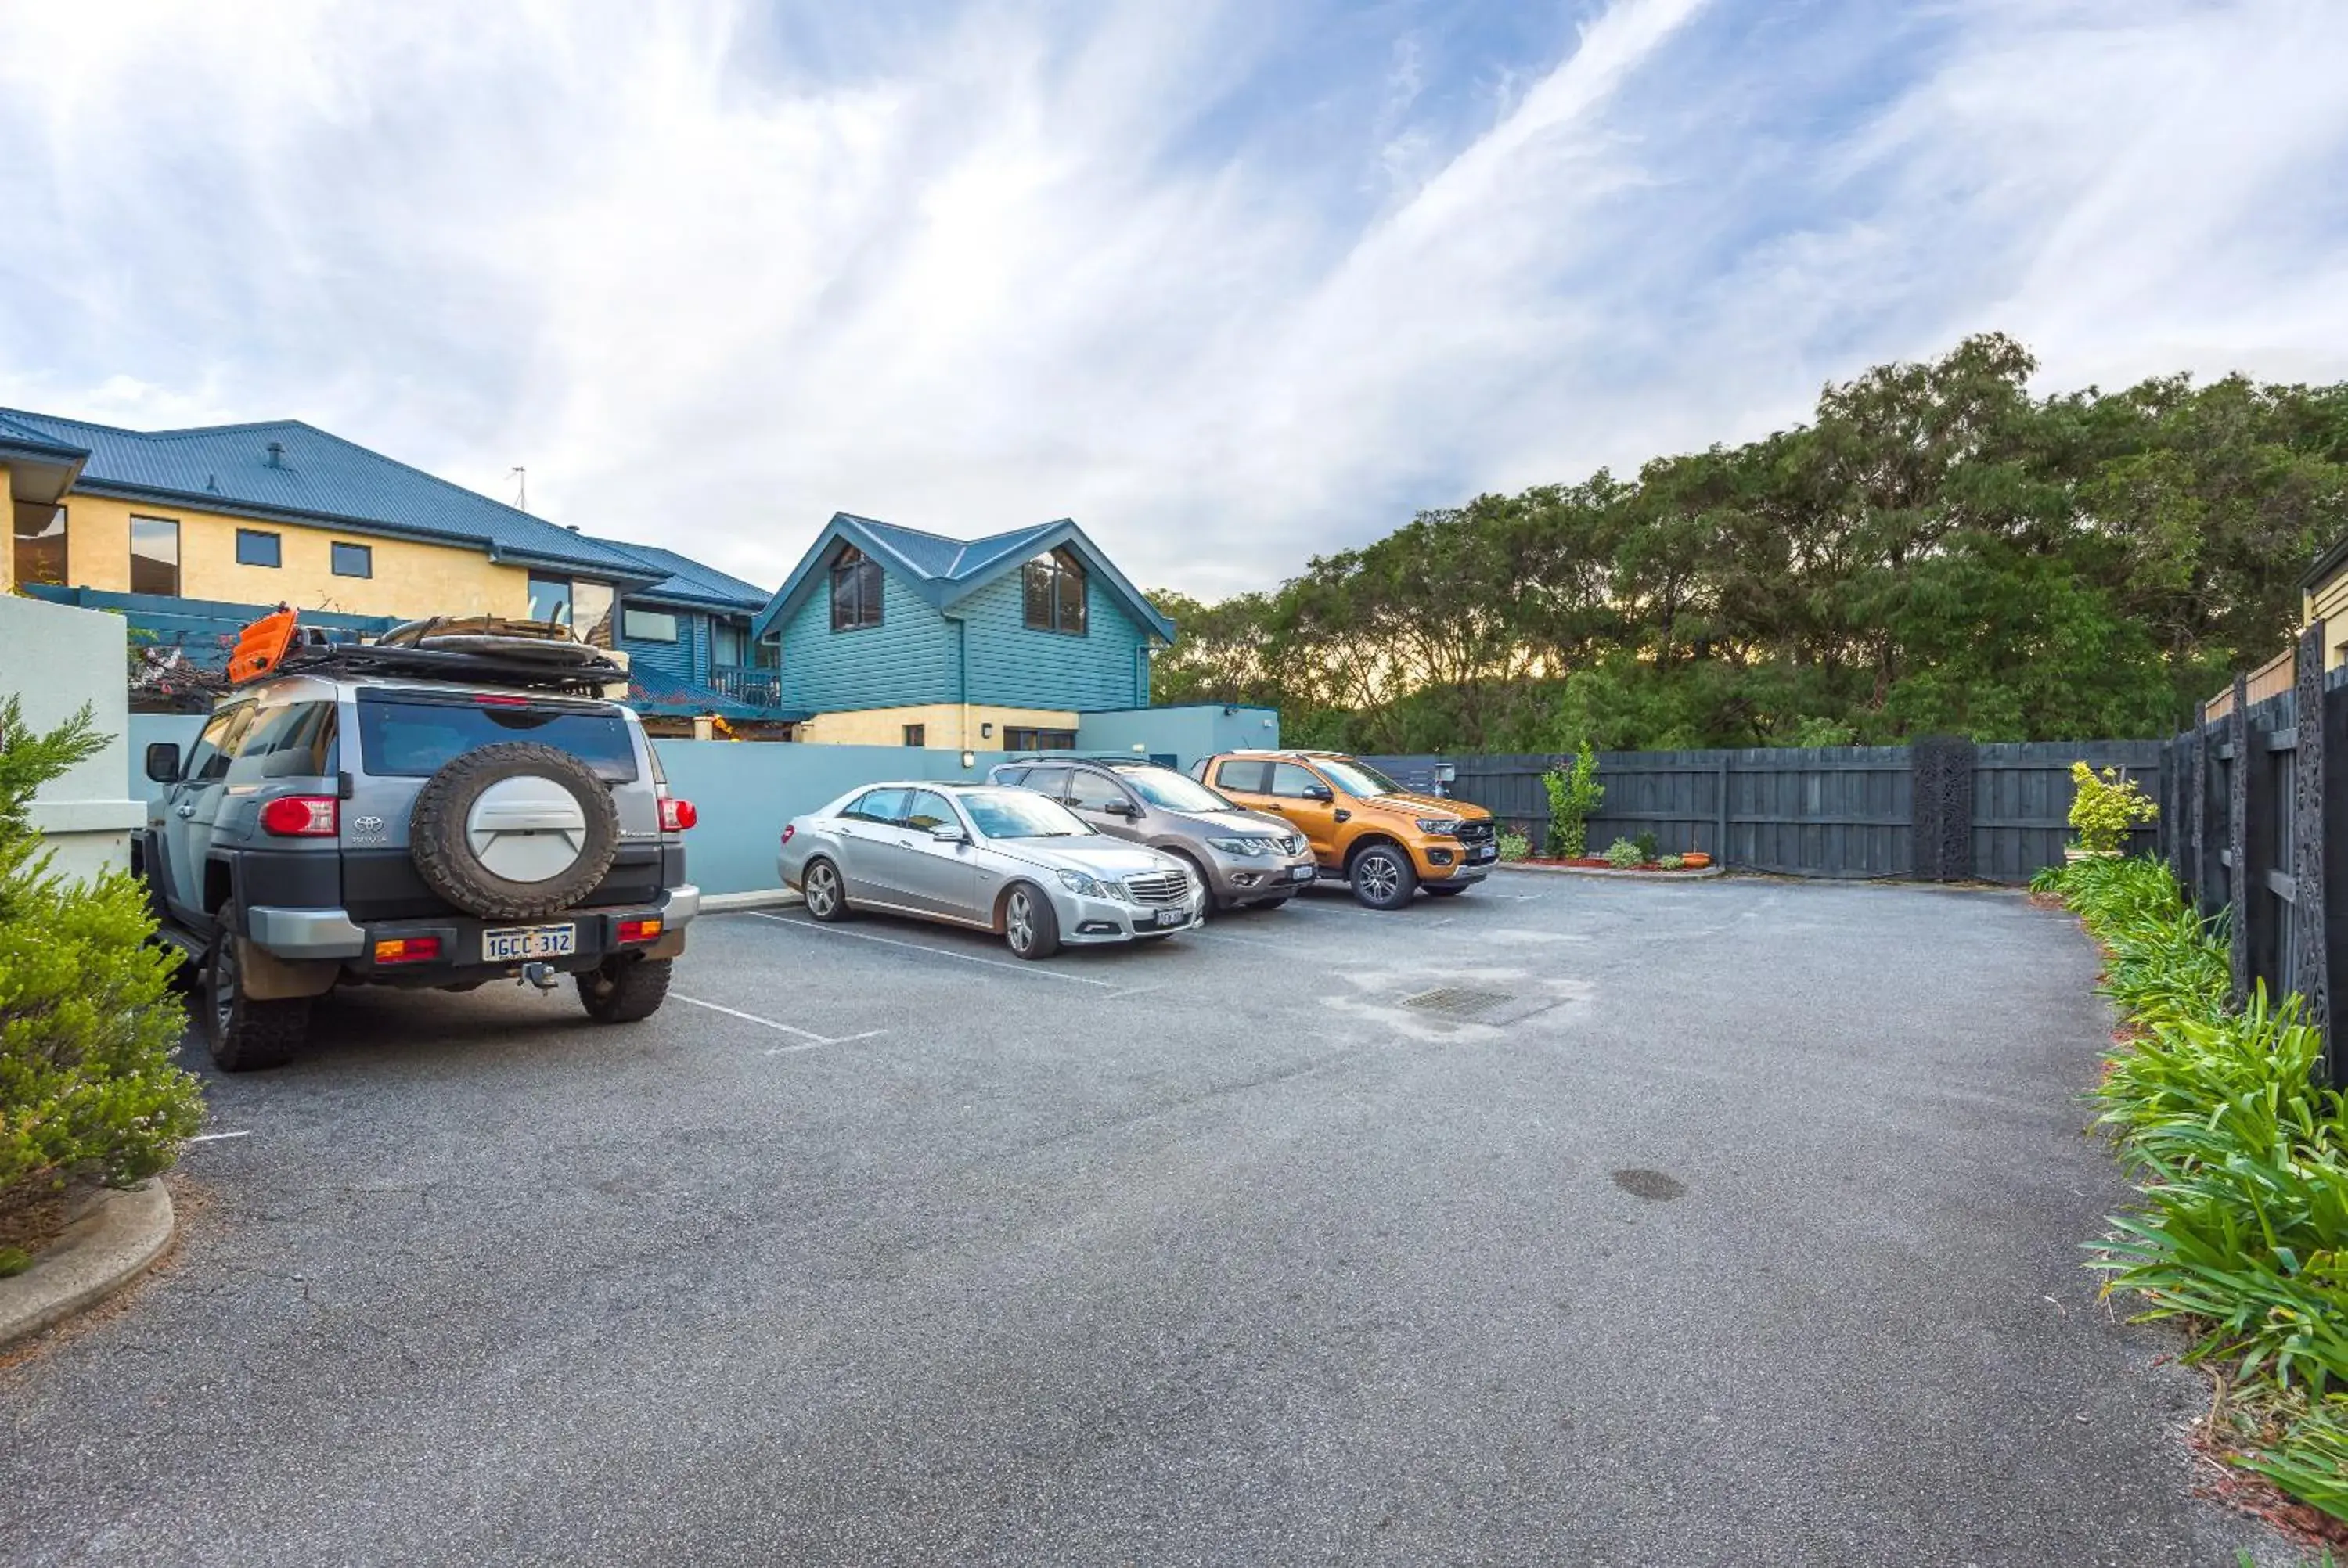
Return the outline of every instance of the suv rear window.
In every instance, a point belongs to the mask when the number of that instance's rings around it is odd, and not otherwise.
[[[362,691],[356,709],[366,772],[377,776],[427,777],[458,754],[499,743],[522,741],[550,745],[581,758],[606,783],[633,783],[638,775],[633,748],[624,716],[613,707],[386,694]]]

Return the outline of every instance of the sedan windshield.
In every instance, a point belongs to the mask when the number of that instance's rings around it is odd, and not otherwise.
[[[1313,760],[1322,772],[1354,796],[1364,796],[1402,793],[1401,786],[1375,769],[1356,760],[1317,757]]]
[[[1040,794],[1026,790],[997,789],[961,794],[960,801],[980,835],[994,841],[1090,835],[1094,830],[1062,805]]]
[[[1211,789],[1179,773],[1160,767],[1128,767],[1117,769],[1118,778],[1150,804],[1166,810],[1183,813],[1220,812],[1234,809],[1232,803]]]

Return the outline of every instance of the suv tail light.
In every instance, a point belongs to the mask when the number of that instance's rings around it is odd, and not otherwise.
[[[331,837],[338,834],[338,800],[329,795],[292,795],[276,798],[264,804],[259,815],[260,826],[268,834],[278,836]]]
[[[680,832],[694,827],[697,822],[697,812],[691,801],[662,795],[658,802],[661,830],[664,832]]]

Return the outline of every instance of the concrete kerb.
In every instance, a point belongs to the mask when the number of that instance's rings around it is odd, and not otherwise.
[[[1676,882],[1715,878],[1724,876],[1729,868],[1717,865],[1692,870],[1643,870],[1503,863],[1494,868],[1498,871],[1530,874],[1560,875],[1606,879],[1643,880],[1663,882]]]
[[[160,1179],[151,1179],[134,1189],[95,1188],[76,1202],[73,1215],[58,1241],[38,1255],[27,1272],[0,1281],[0,1347],[48,1328],[105,1299],[140,1275],[169,1246],[174,1229],[173,1205]]]
[[[803,901],[798,892],[785,888],[772,888],[703,896],[699,907],[705,913],[718,913],[769,907],[796,906]]]

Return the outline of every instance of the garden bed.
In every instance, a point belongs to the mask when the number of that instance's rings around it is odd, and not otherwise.
[[[1531,857],[1499,862],[1501,868],[1556,874],[1585,875],[1640,879],[1670,880],[1706,879],[1724,876],[1725,868],[1716,864],[1697,867],[1665,867],[1653,861],[1620,867],[1598,856],[1566,858]]]

